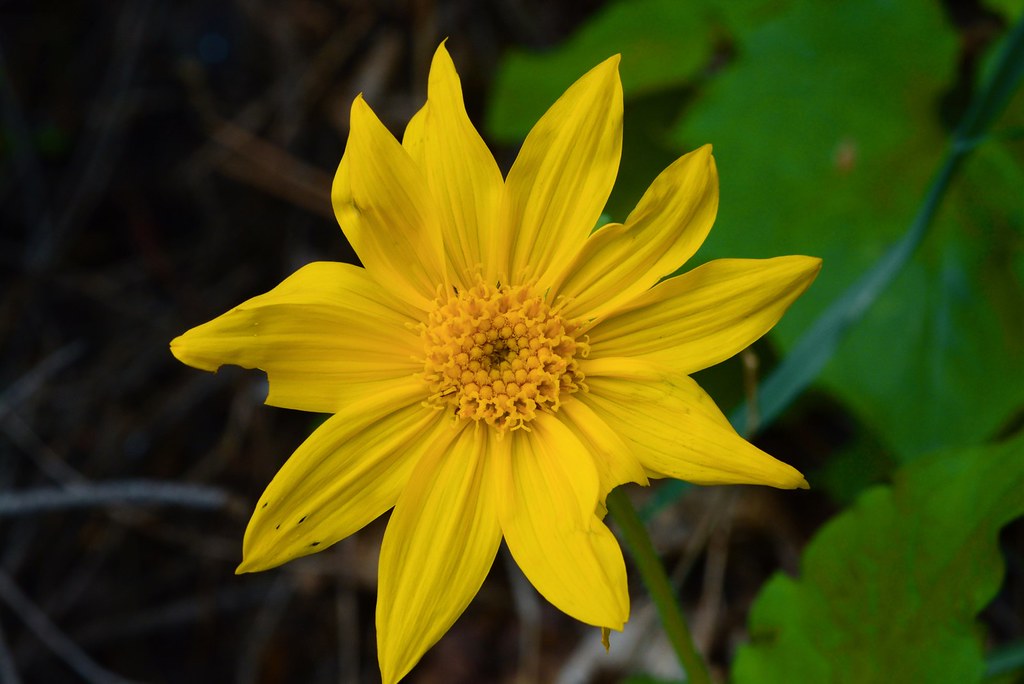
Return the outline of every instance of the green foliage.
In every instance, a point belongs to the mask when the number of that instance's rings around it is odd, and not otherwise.
[[[1024,94],[1017,90],[1024,65],[1024,38],[1009,40],[1011,51],[977,71],[975,84],[986,84],[970,105],[954,90],[961,47],[938,1],[844,0],[817,3],[640,1],[611,3],[567,43],[546,55],[511,54],[498,81],[489,117],[490,133],[505,140],[524,136],[528,127],[576,76],[613,52],[622,52],[627,111],[626,148],[618,187],[607,210],[620,219],[663,160],[667,144],[679,152],[712,141],[721,173],[722,199],[717,227],[698,257],[765,257],[798,252],[822,256],[826,265],[817,282],[773,334],[786,353],[777,382],[770,378],[762,385],[761,412],[769,422],[825,367],[819,381],[855,412],[870,436],[819,471],[820,482],[845,502],[904,463],[893,485],[863,491],[855,506],[825,527],[805,552],[802,579],[774,577],[758,600],[751,618],[752,644],[742,650],[734,673],[737,682],[973,682],[987,673],[976,615],[995,594],[1003,571],[996,536],[1006,522],[1024,514],[1024,435],[1000,446],[972,447],[1006,431],[1024,404],[1024,143]],[[1017,20],[1020,2],[1005,0],[991,6]],[[679,493],[664,487],[654,509]]]
[[[1024,642],[1018,642],[996,649],[988,655],[986,672],[988,684],[998,684],[1015,682],[1019,684],[1020,672],[1024,667]]]
[[[788,347],[816,316],[879,257],[910,222],[945,147],[950,131],[942,125],[939,104],[955,65],[956,43],[935,2],[858,2],[805,5],[750,33],[734,63],[711,84],[675,133],[683,148],[713,140],[722,176],[722,201],[718,224],[701,256],[763,256],[800,251],[823,256],[825,266],[816,284],[779,327],[777,337]],[[1024,398],[1024,336],[1017,313],[1024,307],[1020,232],[1024,217],[1019,191],[1020,159],[994,141],[979,150],[950,194],[922,251],[847,338],[821,380],[885,438],[898,457],[905,459],[939,446],[972,444],[995,433]]]
[[[821,255],[826,265],[816,283],[779,326],[774,338],[790,351],[799,333],[879,259],[909,225],[946,147],[953,124],[963,116],[964,102],[945,97],[954,82],[959,46],[939,4],[930,0],[809,3],[754,1],[727,3],[643,0],[610,4],[561,47],[540,56],[512,52],[498,78],[489,115],[489,133],[503,139],[518,138],[572,80],[606,55],[621,51],[624,88],[630,102],[623,170],[608,209],[623,215],[665,159],[664,140],[672,138],[678,151],[713,141],[721,173],[722,201],[718,223],[700,257],[767,257],[789,252]],[[901,461],[942,446],[972,444],[996,434],[1024,399],[1024,239],[1024,203],[1020,199],[1024,148],[991,140],[978,149],[948,194],[924,246],[841,345],[820,381],[856,411]],[[1005,130],[1024,125],[1024,107],[1016,106],[996,126]],[[725,44],[732,59],[716,72]],[[662,135],[672,118],[680,120],[671,135]]]
[[[711,61],[715,44],[778,12],[786,3],[776,0],[738,0],[728,3],[701,0],[682,2],[675,0],[622,0],[609,4],[562,45],[542,55],[515,50],[508,55],[497,76],[486,121],[486,129],[493,138],[506,141],[522,140],[532,125],[575,79],[601,61],[616,53],[623,55],[620,69],[626,97],[635,97],[691,83]]]
[[[992,9],[1000,13],[1008,22],[1012,22],[1021,17],[1024,12],[1024,0],[987,0],[983,4]]]
[[[513,51],[507,58],[497,76],[486,123],[488,132],[497,139],[515,140],[524,138],[530,127],[573,81],[596,64],[617,52],[624,56],[620,68],[627,96],[642,90],[668,86],[689,79],[711,52],[710,35],[694,11],[678,11],[682,3],[672,0],[642,0],[638,2],[610,4],[571,39],[554,51],[541,55]],[[680,41],[679,36],[687,36],[690,40]]]
[[[777,682],[883,683],[892,682],[964,683],[981,681],[986,669],[976,615],[996,593],[1003,573],[997,538],[1000,528],[1024,512],[1024,439],[1023,435],[1005,444],[945,452],[918,460],[898,472],[893,487],[877,487],[866,492],[855,506],[826,525],[805,550],[800,580],[778,575],[768,583],[755,603],[750,620],[751,644],[741,650],[733,670],[737,684]]]
[[[863,491],[874,485],[887,481],[895,466],[890,456],[882,447],[875,436],[860,429],[843,450],[836,453],[826,460],[819,471],[807,473],[808,480],[814,482],[814,488],[827,492],[833,501],[843,505],[851,505]]]

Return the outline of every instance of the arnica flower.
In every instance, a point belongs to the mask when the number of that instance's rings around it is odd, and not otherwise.
[[[663,280],[696,252],[712,226],[718,206],[718,179],[710,145],[683,156],[657,177],[626,221],[594,229],[612,188],[620,159],[623,106],[617,56],[604,61],[573,84],[532,129],[506,179],[466,114],[458,75],[443,44],[430,68],[427,101],[397,142],[360,96],[352,104],[349,140],[333,184],[332,200],[338,221],[364,267],[323,261],[306,265],[273,289],[174,339],[170,348],[181,362],[208,371],[230,363],[267,372],[270,405],[332,414],[287,460],[259,500],[245,534],[240,572],[259,571],[325,549],[392,509],[381,548],[376,618],[379,658],[384,684],[399,681],[458,618],[481,587],[503,538],[521,571],[545,598],[577,621],[621,631],[630,611],[621,547],[603,521],[605,497],[617,485],[670,476],[703,485],[749,483],[785,488],[807,487],[802,474],[743,440],[690,375],[737,353],[765,334],[812,281],[821,266],[817,258],[722,259]]]

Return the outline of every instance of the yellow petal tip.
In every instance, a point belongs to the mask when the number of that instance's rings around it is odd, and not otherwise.
[[[621,54],[614,54],[603,61],[591,69],[587,74],[596,74],[606,72],[618,74],[618,68],[621,61]]]
[[[190,339],[190,335],[188,332],[172,339],[169,345],[170,353],[180,362],[191,367],[201,370],[213,372],[217,371],[221,364],[217,361],[205,356],[196,349],[194,337]]]
[[[820,271],[823,263],[821,257],[805,256],[802,255],[794,258],[799,260],[805,272],[810,276],[812,281],[817,275]]]
[[[447,64],[451,65],[451,70],[455,70],[454,64],[446,45],[448,38],[446,37],[439,45],[435,51],[431,66],[432,71],[438,64],[439,60],[443,61]]]
[[[243,559],[236,568],[234,574],[238,575],[263,571],[275,566],[272,564],[262,563],[250,554],[248,555],[243,552]]]
[[[362,124],[368,116],[373,116],[372,111],[369,105],[365,100],[361,92],[353,100],[350,110],[350,139],[352,129]]]
[[[169,344],[169,348],[171,352],[179,361],[186,362],[183,357],[187,356],[187,332],[186,334],[180,335],[172,339]]]

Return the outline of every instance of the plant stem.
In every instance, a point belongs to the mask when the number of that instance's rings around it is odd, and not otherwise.
[[[639,571],[649,594],[655,605],[663,627],[687,675],[687,681],[696,684],[710,684],[711,680],[706,665],[697,650],[668,577],[653,547],[650,537],[631,502],[620,488],[612,491],[607,498],[607,507],[617,523],[624,541]]]
[[[133,505],[155,506],[170,505],[211,510],[223,508],[231,503],[229,493],[214,487],[149,480],[123,480],[97,483],[72,483],[63,488],[46,487],[0,492],[0,519],[7,517],[33,515],[47,511],[110,506]]]
[[[1000,648],[989,654],[986,660],[986,680],[991,680],[1024,667],[1024,641],[1019,641]]]

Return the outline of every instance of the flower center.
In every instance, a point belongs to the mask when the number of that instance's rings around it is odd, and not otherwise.
[[[553,413],[559,409],[561,393],[571,393],[585,387],[575,356],[585,357],[590,348],[585,340],[576,339],[580,325],[563,318],[528,286],[496,286],[480,284],[470,289],[440,295],[421,330],[425,351],[424,377],[432,392],[428,402],[439,407],[452,406],[459,418],[484,421],[501,432],[522,428],[541,411]]]

